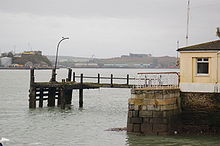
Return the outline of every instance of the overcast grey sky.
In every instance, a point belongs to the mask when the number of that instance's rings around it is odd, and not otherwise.
[[[0,0],[0,48],[1,52],[13,50],[20,52],[26,50],[42,50],[44,55],[55,55],[56,45],[62,36],[71,38],[61,43],[59,54],[67,56],[90,57],[94,55],[99,58],[104,57],[111,57],[131,53],[150,53],[155,56],[176,56],[176,42],[180,40],[180,46],[185,46],[186,24],[186,18],[187,0]],[[220,0],[191,0],[190,20],[189,31],[189,45],[218,39],[215,34],[216,27],[220,27]]]

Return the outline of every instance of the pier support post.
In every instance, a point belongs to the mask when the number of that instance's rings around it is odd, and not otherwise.
[[[81,74],[80,83],[81,83],[79,91],[79,107],[82,108],[83,106],[83,74]]]
[[[72,69],[70,67],[68,70],[68,76],[67,81],[71,81],[72,73]]]
[[[40,92],[39,101],[39,107],[42,108],[43,106],[43,92],[44,92],[43,88],[40,88]]]
[[[75,79],[75,72],[73,72],[73,82],[77,81]]]
[[[58,93],[57,102],[57,106],[60,106],[61,104],[61,90],[62,89],[58,88]]]
[[[55,105],[55,100],[56,88],[52,87],[53,88],[49,88],[48,95],[48,107],[54,107]]]
[[[129,74],[127,74],[127,85],[129,85]]]
[[[31,87],[29,93],[30,91],[29,98],[29,108],[36,108],[36,88],[35,87]]]
[[[98,72],[98,84],[100,84],[100,74]]]
[[[52,69],[52,77],[50,81],[53,82],[57,81],[56,80],[56,76],[57,74],[56,73],[56,69],[54,69],[56,68]]]
[[[65,94],[66,92],[66,104],[67,104],[71,105],[72,97],[72,90],[66,90]]]
[[[113,74],[111,74],[111,87],[113,87]]]
[[[66,96],[65,92],[65,88],[63,87],[61,87],[60,90],[60,105],[61,109],[65,109],[66,101],[66,97],[64,96]]]
[[[34,79],[35,81],[34,73],[34,69],[31,69],[30,72],[30,86],[29,93],[30,91],[29,96],[29,108],[36,108],[36,87],[34,87]]]

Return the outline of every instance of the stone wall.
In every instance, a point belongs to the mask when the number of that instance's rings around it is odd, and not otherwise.
[[[178,126],[180,110],[179,89],[155,89],[151,90],[147,89],[134,89],[133,91],[132,89],[132,94],[133,98],[130,98],[129,101],[127,127],[127,131],[131,133],[141,134],[148,135],[166,135],[172,133],[178,132]]]
[[[219,134],[220,132],[220,94],[214,93],[199,93],[185,92],[181,92],[181,104],[182,112],[181,117],[182,125],[182,129],[181,133],[186,134],[191,134],[189,135],[196,134],[194,135],[203,134]]]

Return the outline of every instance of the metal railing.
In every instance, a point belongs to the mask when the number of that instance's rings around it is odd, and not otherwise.
[[[138,78],[136,78],[137,83],[136,84],[134,88],[138,88],[155,87],[179,87],[179,73],[177,72],[148,72],[144,73],[138,73]]]

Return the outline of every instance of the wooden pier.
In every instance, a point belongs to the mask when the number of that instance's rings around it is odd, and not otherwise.
[[[63,109],[68,105],[71,105],[72,97],[72,91],[75,90],[79,90],[79,108],[83,107],[83,90],[86,89],[108,88],[131,88],[134,86],[129,83],[130,80],[135,80],[135,78],[130,78],[128,74],[125,78],[122,78],[114,77],[112,73],[110,77],[103,77],[99,74],[95,77],[83,76],[83,74],[79,75],[81,76],[76,76],[75,72],[72,72],[72,69],[68,69],[68,75],[66,79],[62,79],[62,82],[59,82],[52,80],[48,82],[36,82],[35,79],[34,69],[30,69],[30,80],[29,101],[29,108],[36,108],[37,106],[37,101],[40,108],[44,107],[43,106],[44,100],[47,100],[47,106],[49,107],[53,107],[56,105]],[[88,78],[97,80],[97,82],[84,82],[83,78],[84,79]],[[113,81],[117,79],[118,80],[124,80],[125,83],[123,84],[118,83],[118,84]],[[101,79],[106,79],[110,80],[110,83],[101,83]],[[76,81],[76,78],[80,78],[79,82]]]

